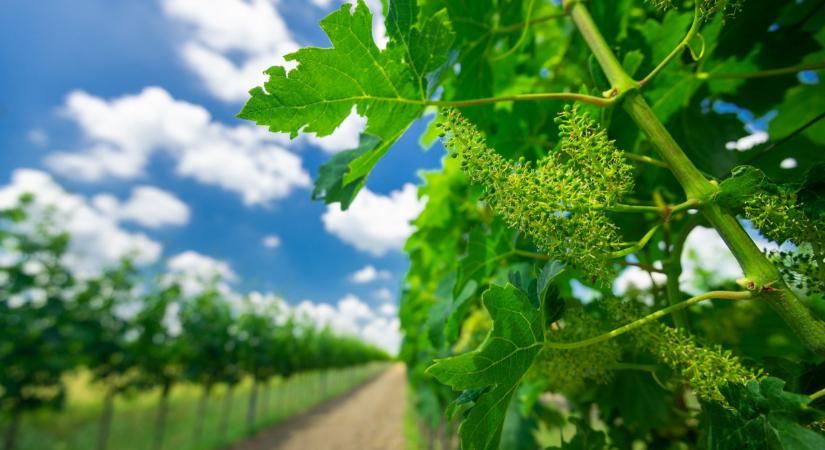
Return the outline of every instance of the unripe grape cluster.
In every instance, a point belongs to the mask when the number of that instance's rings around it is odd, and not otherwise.
[[[764,236],[781,244],[789,240],[797,246],[794,251],[777,251],[769,252],[769,256],[779,268],[787,282],[796,288],[820,293],[825,292],[825,255],[821,246],[825,239],[825,220],[808,216],[804,211],[804,206],[799,200],[796,191],[785,187],[778,187],[775,192],[763,191],[757,193],[743,204],[743,213]]]
[[[733,16],[741,10],[744,0],[696,0],[700,2],[699,7],[701,16],[704,20],[708,20],[713,14],[722,13],[726,16]],[[646,1],[658,9],[665,10],[674,8],[676,5],[674,0],[648,0]]]
[[[615,339],[595,345],[572,349],[561,349],[547,348],[542,351],[537,360],[536,367],[540,376],[547,381],[550,390],[570,393],[583,389],[592,383],[607,384],[612,380],[613,371],[622,354],[620,345]],[[581,308],[568,309],[560,327],[546,331],[547,340],[557,342],[573,342],[583,340],[604,333],[604,320],[586,312]]]
[[[743,385],[749,381],[763,377],[762,371],[755,371],[743,365],[732,352],[718,345],[704,346],[697,343],[695,337],[683,330],[671,327],[661,323],[653,323],[636,329],[629,334],[637,346],[650,352],[661,362],[680,374],[700,399],[728,404],[720,388],[729,384],[738,384]],[[641,315],[639,305],[628,301],[615,300],[607,303],[607,307],[617,319],[630,322]]]
[[[484,186],[484,201],[512,227],[520,230],[552,257],[585,271],[596,280],[607,281],[612,273],[610,255],[620,239],[617,228],[603,212],[618,203],[624,194],[633,189],[632,166],[627,163],[622,153],[589,116],[580,112],[577,107],[568,107],[558,117],[560,141],[557,149],[550,151],[547,156],[535,162],[521,158],[516,161],[506,159],[493,149],[486,146],[484,137],[473,124],[454,110],[447,113],[446,119],[441,125],[446,146],[452,157],[460,158],[461,167],[470,180]]]
[[[768,238],[780,243],[790,241],[800,244],[804,242],[825,242],[825,225],[822,221],[809,218],[803,211],[794,192],[784,192],[774,193],[762,191],[757,193],[744,204],[744,215]]]

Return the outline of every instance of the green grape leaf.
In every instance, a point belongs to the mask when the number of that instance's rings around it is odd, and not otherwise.
[[[634,76],[642,64],[644,60],[644,55],[641,51],[637,50],[633,50],[626,53],[623,58],[622,62],[622,66],[629,76]]]
[[[813,166],[808,172],[801,188],[798,193],[798,198],[806,215],[815,220],[825,220],[825,180],[822,176],[825,171],[825,163],[820,163]]]
[[[818,144],[825,144],[825,120],[820,117],[825,111],[825,82],[812,85],[801,85],[788,90],[782,103],[779,107],[777,117],[769,123],[769,130],[772,140],[778,140],[788,136],[805,125],[819,118],[816,122],[806,128],[801,134]]]
[[[502,434],[499,448],[510,450],[534,450],[540,447],[533,432],[537,427],[538,423],[535,417],[528,414],[522,415],[517,401],[511,401],[506,414],[502,429]],[[516,396],[517,400],[521,395],[521,388]]]
[[[433,15],[424,22],[422,31],[412,24],[418,8],[413,0],[394,2],[390,23],[391,39],[385,50],[380,50],[372,38],[372,15],[363,0],[359,0],[356,7],[346,4],[320,22],[333,48],[304,48],[284,57],[288,61],[296,61],[299,65],[288,72],[283,67],[275,66],[265,71],[269,76],[263,87],[255,87],[250,92],[251,97],[237,117],[270,127],[270,131],[288,133],[294,138],[301,132],[311,132],[320,137],[330,135],[355,108],[358,114],[367,118],[366,133],[380,138],[381,142],[370,149],[338,158],[334,165],[347,161],[349,169],[341,177],[341,181],[327,177],[322,180],[328,193],[330,184],[335,185],[341,198],[351,201],[376,163],[421,113],[428,102],[428,75],[446,62],[448,50],[454,38],[444,11]],[[324,196],[327,201],[339,201],[337,194]],[[327,172],[340,174],[340,169]]]
[[[669,409],[673,400],[673,394],[658,384],[652,374],[641,371],[627,371],[616,371],[612,382],[606,385],[598,386],[596,393],[597,402],[606,417],[611,417],[611,412],[615,410],[621,416],[623,425],[641,432],[645,432],[652,429],[666,426],[672,418]]]
[[[466,415],[459,428],[459,434],[464,450],[490,450],[498,448],[504,421],[512,396],[543,346],[543,320],[539,310],[533,308],[528,296],[510,284],[503,287],[494,285],[482,295],[482,300],[493,321],[493,326],[488,336],[478,349],[461,355],[436,361],[427,371],[438,380],[454,389],[463,391],[490,387],[489,391],[479,396],[475,405]]]
[[[762,191],[770,182],[762,171],[752,166],[737,166],[731,172],[731,176],[720,183],[720,189],[716,196],[716,200],[721,206],[735,210],[739,208],[756,193]]]
[[[321,21],[321,26],[331,41],[333,48],[304,48],[284,57],[289,61],[296,61],[299,65],[287,73],[284,67],[276,66],[265,71],[270,77],[263,87],[255,87],[250,92],[251,97],[238,117],[253,120],[260,125],[267,125],[272,132],[287,132],[294,138],[299,131],[314,132],[319,136],[330,135],[356,106],[360,115],[368,117],[367,132],[385,138],[397,133],[418,115],[423,107],[421,94],[409,69],[395,53],[396,45],[382,52],[372,39],[372,15],[363,0],[359,1],[353,12],[347,3]]]
[[[358,148],[340,152],[336,154],[320,167],[318,176],[316,180],[312,195],[312,200],[322,200],[327,204],[340,202],[342,210],[347,209],[366,180],[365,176],[357,182],[347,184],[343,184],[343,178],[349,169],[349,164],[359,157],[381,146],[381,138],[367,134],[361,134]]]
[[[686,72],[675,64],[671,64],[656,77],[650,86],[647,97],[653,110],[663,123],[667,123],[674,114],[687,105],[691,97],[699,85],[692,73]],[[649,64],[657,64],[683,39],[686,31],[690,25],[693,17],[692,13],[679,13],[675,11],[668,11],[661,22],[649,18],[640,29],[650,50]]]
[[[439,349],[444,343],[452,344],[458,339],[461,325],[465,315],[467,308],[470,304],[469,300],[473,298],[478,285],[474,280],[470,280],[458,295],[453,296],[449,295],[450,289],[439,289],[439,291],[444,291],[444,295],[439,296],[440,301],[430,309],[427,324],[429,331],[430,342]],[[451,277],[444,280],[444,284],[448,284],[454,280]]]
[[[469,234],[466,255],[459,260],[459,266],[458,275],[454,289],[453,295],[457,297],[469,281],[474,280],[481,286],[483,280],[493,269],[498,254],[496,248],[499,241],[498,237],[494,236],[488,236],[481,227],[475,227]]]
[[[728,385],[721,389],[730,407],[711,402],[703,405],[702,423],[704,445],[710,450],[723,450],[737,448],[776,450],[812,450],[825,448],[825,437],[804,427],[799,423],[808,423],[822,416],[821,412],[809,407],[810,397],[784,391],[785,382],[777,378],[770,377],[757,381],[751,381],[744,385]]]

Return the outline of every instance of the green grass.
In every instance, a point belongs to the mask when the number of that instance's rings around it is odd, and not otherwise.
[[[80,373],[69,380],[69,397],[62,411],[40,411],[23,416],[17,450],[83,450],[96,448],[103,394],[102,388],[88,383],[88,376]],[[197,443],[192,437],[197,405],[202,391],[196,386],[183,384],[175,386],[170,395],[163,449],[188,450],[221,448],[248,435],[246,416],[251,382],[247,381],[235,388],[225,442],[220,442],[219,422],[224,405],[226,388],[220,385],[210,394],[203,430]],[[262,388],[258,395],[256,430],[268,427],[350,389],[386,368],[386,364],[378,363],[370,365],[330,371],[326,375],[326,389],[322,389],[322,376],[320,372],[311,372],[297,375],[286,381],[276,379],[268,385],[268,395]],[[116,400],[109,441],[108,450],[150,450],[153,438],[159,393],[155,390],[127,397],[121,396]]]
[[[416,405],[416,396],[414,391],[408,384],[406,391],[406,404],[404,418],[403,429],[407,450],[421,450],[423,447],[419,427],[419,420]]]

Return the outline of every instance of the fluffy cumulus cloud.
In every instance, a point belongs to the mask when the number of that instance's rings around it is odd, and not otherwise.
[[[334,332],[355,336],[382,348],[391,353],[396,353],[400,345],[401,337],[399,320],[394,316],[397,311],[394,305],[382,305],[376,311],[356,296],[349,294],[342,298],[334,305],[322,303],[316,303],[306,300],[294,307],[293,311],[299,316],[321,328],[329,326]]]
[[[212,120],[210,113],[201,106],[174,99],[167,91],[158,87],[150,87],[137,94],[108,100],[93,96],[83,91],[74,91],[68,95],[63,112],[70,119],[77,123],[89,143],[86,148],[76,151],[60,151],[47,156],[46,163],[52,170],[68,178],[90,182],[99,181],[107,178],[134,179],[143,175],[152,156],[160,151],[175,161],[177,174],[239,194],[246,205],[259,205],[288,196],[294,189],[310,186],[310,178],[299,157],[283,148],[285,136],[269,133],[264,128],[247,125],[231,127]]]
[[[348,210],[342,211],[339,204],[328,205],[322,219],[326,230],[357,249],[379,257],[391,251],[400,250],[414,229],[410,221],[416,217],[424,207],[426,200],[418,198],[415,186],[411,184],[405,184],[401,190],[391,192],[388,196],[376,194],[365,188],[359,194]]]
[[[124,202],[120,202],[117,198],[110,194],[100,194],[94,197],[92,201],[95,207],[104,212],[109,216],[119,220],[132,222],[150,228],[158,228],[166,226],[180,226],[189,223],[190,211],[187,205],[171,193],[151,186],[138,186],[133,189],[130,198]]]
[[[380,280],[387,280],[391,278],[391,274],[389,271],[376,269],[373,265],[367,265],[350,275],[350,279],[353,283],[362,284],[368,283]]]
[[[180,45],[180,52],[184,61],[214,97],[227,102],[240,103],[248,99],[248,92],[252,87],[262,85],[266,79],[265,70],[272,66],[294,67],[295,63],[284,59],[284,55],[296,51],[300,46],[293,38],[286,22],[278,10],[278,2],[271,0],[162,0],[161,5],[166,16],[183,27],[185,38]],[[302,136],[302,142],[315,146],[328,153],[354,148],[358,145],[359,135],[366,127],[366,119],[358,115],[354,110],[332,135],[319,138],[313,134]],[[381,0],[367,0],[368,7],[376,13],[373,22],[373,35],[382,47],[387,42]],[[337,0],[312,0],[315,7],[328,11],[344,2]]]
[[[261,85],[265,79],[264,70],[273,65],[287,65],[283,56],[298,49],[298,45],[293,39],[285,21],[276,8],[277,4],[271,0],[162,0],[161,5],[165,14],[185,27],[187,36],[180,48],[183,59],[192,71],[201,79],[208,91],[218,99],[229,102],[243,102],[248,96],[248,90],[254,86]]]
[[[34,194],[33,210],[44,213],[48,210],[53,211],[55,224],[71,235],[70,247],[66,257],[66,263],[82,276],[94,275],[106,266],[114,264],[124,257],[132,257],[137,264],[142,265],[150,264],[158,260],[162,251],[162,245],[141,233],[127,231],[121,227],[117,215],[111,215],[109,211],[99,209],[83,196],[69,193],[56,183],[49,174],[40,171],[28,169],[17,169],[12,173],[11,182],[7,185],[0,187],[0,208],[7,208],[16,204],[23,193]]]

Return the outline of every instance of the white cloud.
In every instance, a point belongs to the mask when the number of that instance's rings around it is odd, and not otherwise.
[[[369,283],[378,280],[387,280],[391,278],[391,272],[384,270],[378,270],[372,265],[367,265],[350,275],[350,279],[353,283],[362,284]]]
[[[302,317],[319,328],[329,326],[334,332],[358,337],[383,349],[390,353],[396,353],[400,345],[401,335],[398,319],[390,317],[395,314],[394,310],[390,311],[389,307],[395,308],[393,305],[382,305],[376,312],[357,297],[350,294],[338,301],[335,306],[322,303],[314,303],[306,299],[292,309],[298,317]]]
[[[426,199],[418,199],[415,186],[408,183],[401,190],[391,192],[389,196],[383,196],[372,192],[365,188],[359,194],[347,211],[342,211],[339,204],[328,205],[322,219],[326,230],[359,250],[378,256],[382,256],[390,251],[402,249],[405,242],[414,229],[410,221],[416,217],[424,207]]]
[[[375,298],[384,302],[391,302],[394,298],[391,290],[387,288],[382,288],[373,292],[373,295]]]
[[[272,249],[276,248],[280,246],[282,241],[280,237],[276,235],[266,235],[262,240],[262,244],[267,248]]]
[[[360,134],[366,129],[366,118],[357,114],[355,106],[350,114],[330,136],[318,137],[314,134],[306,134],[302,135],[307,142],[320,148],[327,153],[336,153],[345,150],[356,148],[359,143]]]
[[[363,319],[368,320],[373,318],[374,314],[368,305],[352,294],[348,294],[338,302],[338,310],[343,316],[349,320],[356,321]]]
[[[174,99],[168,92],[158,87],[148,87],[138,94],[107,100],[79,91],[71,92],[67,98],[63,113],[77,124],[90,143],[86,149],[73,152],[60,152],[49,155],[46,159],[47,167],[68,178],[89,182],[110,178],[133,179],[142,176],[153,154],[162,152],[175,161],[177,174],[239,194],[247,205],[259,205],[288,196],[294,189],[310,186],[310,177],[302,166],[301,159],[283,148],[286,138],[251,125],[232,127],[213,121],[209,112],[201,106]]]
[[[374,344],[391,354],[397,354],[401,341],[400,322],[398,318],[391,318],[391,319],[380,317],[365,325],[361,332],[361,337],[366,341]]]
[[[188,206],[171,193],[151,186],[138,186],[133,189],[130,198],[122,204],[111,194],[99,194],[92,199],[93,203],[101,212],[120,221],[130,221],[149,228],[158,228],[170,225],[184,225],[188,223],[190,215]]]
[[[184,61],[205,85],[209,92],[218,99],[228,102],[241,102],[247,100],[249,88],[263,84],[266,78],[263,73],[267,68],[277,65],[289,68],[294,67],[295,63],[285,61],[283,57],[299,48],[277,6],[277,2],[270,0],[162,0],[161,5],[166,16],[185,25],[187,29],[187,38],[179,48]],[[387,39],[381,0],[365,0],[373,14],[373,36],[380,48],[385,48]],[[339,0],[311,0],[315,6],[326,11],[344,2]]]
[[[78,275],[85,276],[94,275],[107,266],[117,263],[121,259],[130,255],[139,266],[154,263],[160,256],[163,246],[141,233],[128,232],[120,227],[117,219],[95,208],[82,196],[68,193],[46,173],[30,169],[18,169],[13,171],[10,184],[0,187],[0,208],[7,208],[16,205],[21,194],[28,193],[35,195],[32,214],[44,214],[47,209],[54,210],[56,226],[70,234],[71,239],[68,253],[65,257],[67,265],[75,270]]]
[[[188,37],[181,47],[181,53],[185,62],[206,86],[210,93],[222,101],[239,102],[246,100],[250,87],[261,85],[265,81],[264,70],[273,65],[285,65],[284,55],[295,51],[299,47],[293,39],[285,21],[276,8],[276,3],[270,0],[162,0],[161,4],[164,12],[167,16],[186,25],[188,32]]]
[[[386,316],[391,317],[396,315],[398,311],[397,307],[393,304],[389,303],[384,303],[379,307],[379,311],[382,315]]]
[[[228,263],[193,251],[186,251],[171,257],[167,263],[168,272],[166,282],[175,281],[179,283],[185,296],[196,295],[212,285],[220,291],[228,294],[232,292],[228,283],[237,280],[237,276],[231,268]]]

